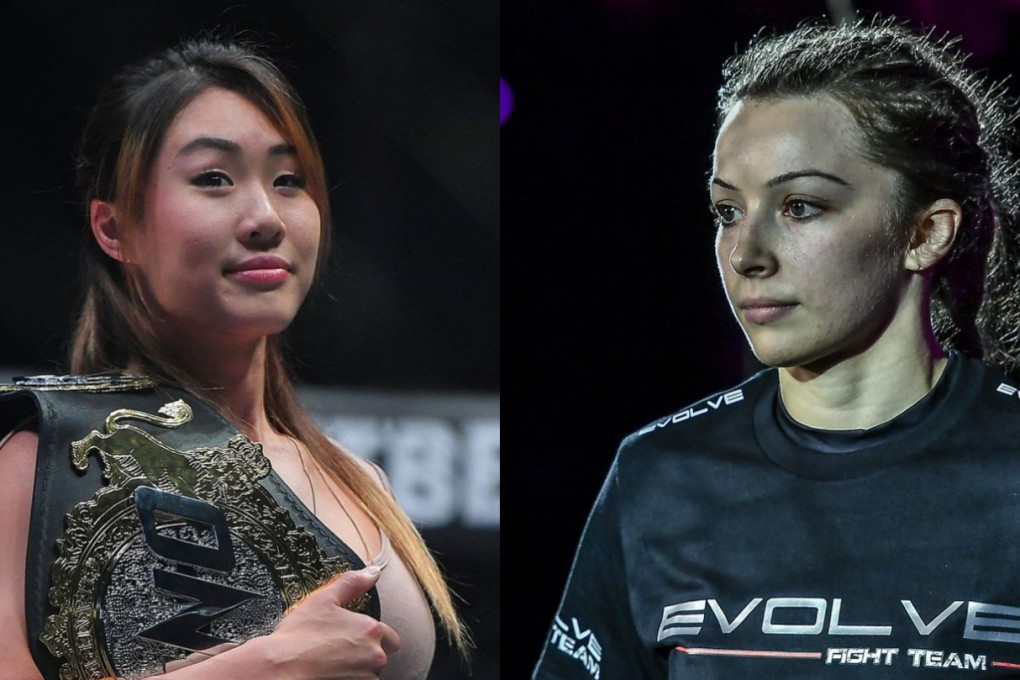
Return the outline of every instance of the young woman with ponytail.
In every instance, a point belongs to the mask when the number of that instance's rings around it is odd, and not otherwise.
[[[534,677],[542,679],[928,677],[963,668],[990,677],[1012,677],[1020,666],[1020,545],[1013,538],[1020,527],[1020,257],[1018,167],[1012,150],[1016,112],[1003,90],[967,70],[951,41],[914,33],[893,21],[841,25],[807,24],[788,34],[763,36],[725,64],[718,104],[718,131],[709,186],[716,225],[716,262],[733,312],[757,358],[770,367],[739,385],[650,423],[624,440],[585,529],[563,598]]]
[[[325,261],[332,227],[323,164],[301,101],[278,68],[248,45],[204,40],[185,43],[122,72],[101,95],[82,137],[77,171],[87,217],[85,298],[73,341],[71,364],[75,376],[115,373],[112,377],[32,380],[7,388],[0,455],[0,603],[0,650],[6,678],[133,676],[163,673],[175,678],[425,678],[434,652],[433,613],[451,643],[466,653],[469,643],[439,568],[411,521],[395,501],[382,472],[324,436],[301,406],[287,372],[281,338]],[[83,456],[98,452],[104,463],[103,478],[70,474],[73,443],[51,432],[97,435],[108,413],[105,432]],[[103,524],[103,501],[116,496],[130,510]],[[251,467],[239,472],[215,457],[243,450]],[[147,574],[134,591],[123,592],[129,567]],[[186,402],[190,413],[173,422],[171,396]],[[137,430],[130,447],[112,448],[117,433]],[[126,599],[135,610],[151,609],[135,621],[116,606]],[[81,523],[93,529],[87,541],[70,531]],[[151,472],[157,454],[177,463]],[[201,541],[202,528],[214,527],[215,540]],[[272,555],[287,555],[288,565],[274,564]]]

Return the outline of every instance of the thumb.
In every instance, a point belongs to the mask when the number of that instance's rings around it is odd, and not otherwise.
[[[379,579],[380,571],[379,567],[373,565],[360,570],[349,570],[321,589],[329,593],[329,599],[339,606],[345,606],[369,591]]]

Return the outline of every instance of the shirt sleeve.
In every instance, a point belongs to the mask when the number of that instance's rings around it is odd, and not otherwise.
[[[555,616],[544,648],[533,675],[533,680],[634,680],[642,678],[666,678],[666,660],[643,644],[636,630],[628,597],[629,584],[622,545],[619,505],[618,458],[610,471],[584,529],[559,608]]]

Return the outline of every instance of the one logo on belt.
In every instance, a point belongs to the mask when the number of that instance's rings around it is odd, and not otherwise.
[[[263,595],[201,578],[194,573],[195,566],[227,574],[235,568],[235,556],[225,514],[213,504],[201,500],[168,493],[149,487],[138,487],[133,493],[135,505],[141,524],[146,545],[156,555],[177,565],[180,570],[172,571],[157,567],[153,568],[153,580],[157,590],[176,599],[190,602],[174,616],[138,633],[140,637],[191,650],[199,650],[230,641],[200,630],[249,600]],[[156,512],[207,528],[213,533],[214,545],[207,546],[160,533],[156,523]]]

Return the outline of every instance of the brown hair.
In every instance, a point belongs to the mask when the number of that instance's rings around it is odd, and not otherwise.
[[[1013,131],[1016,113],[1002,86],[988,83],[964,66],[964,56],[954,49],[953,41],[914,33],[892,19],[833,26],[814,21],[783,35],[760,35],[745,52],[729,59],[724,66],[717,110],[720,122],[736,102],[745,99],[771,99],[789,97],[830,96],[848,108],[865,142],[864,154],[879,165],[895,170],[900,178],[900,204],[893,207],[899,225],[907,226],[917,209],[938,198],[954,198],[964,210],[964,223],[949,255],[932,275],[931,324],[939,343],[985,359],[1020,377],[1020,292],[1015,271],[1020,261],[1020,208]]]
[[[78,184],[87,215],[93,198],[117,204],[128,217],[128,230],[143,218],[145,190],[151,168],[174,117],[192,100],[212,86],[237,92],[255,104],[295,147],[308,192],[318,206],[322,226],[317,271],[321,269],[329,248],[330,227],[328,194],[323,163],[300,98],[280,70],[254,47],[234,42],[201,40],[183,43],[120,73],[102,93],[86,125],[78,150]],[[380,526],[420,584],[452,642],[465,653],[471,643],[454,607],[451,594],[438,566],[409,517],[348,452],[336,446],[319,429],[297,400],[278,335],[269,337],[266,348],[264,402],[270,424],[279,431],[304,441],[318,465],[337,483],[350,490],[367,514]],[[209,402],[197,381],[173,361],[155,330],[139,292],[138,282],[116,261],[105,254],[89,232],[85,247],[85,297],[72,340],[71,367],[76,374],[122,369],[135,360],[153,377],[179,385]]]

